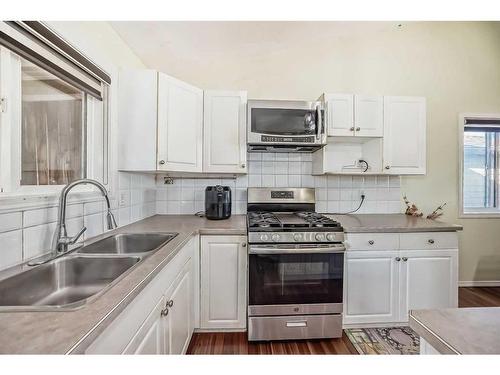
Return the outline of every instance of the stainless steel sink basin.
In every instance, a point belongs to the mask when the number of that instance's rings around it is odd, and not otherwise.
[[[88,298],[97,294],[109,286],[129,269],[142,259],[138,257],[109,257],[83,256],[76,254],[71,254],[57,259],[46,264],[41,265],[0,281],[0,307],[76,307],[85,303]]]
[[[83,247],[77,251],[78,253],[95,254],[137,254],[150,253],[156,250],[174,238],[179,233],[125,233],[113,235]]]

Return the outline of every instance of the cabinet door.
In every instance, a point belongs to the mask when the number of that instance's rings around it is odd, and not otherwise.
[[[346,251],[344,299],[344,324],[395,322],[398,319],[398,276],[399,262],[397,261],[398,251]]]
[[[215,173],[246,173],[247,169],[246,154],[246,115],[247,93],[244,91],[220,91],[210,90],[204,92],[204,118],[203,171]]]
[[[158,170],[172,171],[201,172],[202,168],[203,91],[186,83],[163,74],[159,72],[158,85],[158,144],[157,148]]]
[[[167,354],[184,354],[188,347],[193,331],[194,312],[193,305],[193,263],[191,258],[186,264],[178,278],[165,294],[166,300],[166,305],[168,310],[165,317],[165,326],[167,341]]]
[[[119,109],[117,113],[119,122],[118,133],[118,151],[120,156],[117,160],[119,170],[154,171],[157,165],[156,155],[157,137],[157,83],[158,76],[157,72],[152,70],[138,69],[136,70],[124,70],[120,71],[118,83],[118,103]]]
[[[457,307],[458,303],[458,270],[457,266],[458,250],[415,250],[411,251],[401,251],[400,297],[401,303],[401,310],[400,321],[408,321],[408,314],[409,310],[418,309],[431,309]]]
[[[201,328],[211,329],[224,328],[235,328],[242,329],[246,328],[246,295],[247,265],[246,236],[201,236]]]
[[[164,321],[161,312],[165,305],[165,297],[162,296],[155,307],[127,346],[123,352],[123,354],[166,354],[166,333]]]
[[[383,96],[377,96],[355,95],[354,108],[354,120],[355,134],[356,136],[379,137],[383,136]]]
[[[327,131],[328,136],[354,136],[354,96],[351,94],[328,94],[323,97],[327,103],[327,114],[328,118]]]
[[[385,172],[391,174],[425,174],[426,170],[426,105],[425,98],[419,97],[384,97],[384,150],[383,154]]]

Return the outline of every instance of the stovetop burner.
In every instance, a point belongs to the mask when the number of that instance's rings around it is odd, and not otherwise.
[[[315,212],[297,212],[293,213],[271,212],[248,212],[248,225],[250,230],[263,230],[267,229],[275,231],[284,230],[295,230],[313,229],[316,231],[330,231],[341,228],[339,223],[325,216]]]

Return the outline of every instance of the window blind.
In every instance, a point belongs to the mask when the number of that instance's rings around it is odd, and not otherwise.
[[[11,50],[17,54],[85,92],[102,101],[103,96],[103,85],[108,85],[112,82],[109,74],[95,64],[88,58],[43,23],[36,21],[7,21],[0,23],[0,44]]]
[[[466,118],[465,121],[464,131],[471,132],[500,132],[500,119],[487,119],[483,118],[479,119],[470,118]]]

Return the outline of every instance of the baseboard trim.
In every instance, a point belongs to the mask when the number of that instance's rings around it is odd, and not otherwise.
[[[459,287],[500,287],[500,280],[490,280],[488,281],[459,281]]]

